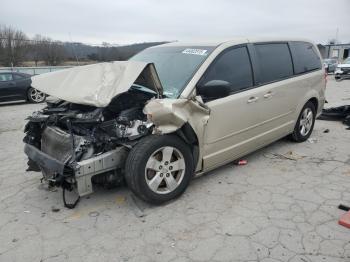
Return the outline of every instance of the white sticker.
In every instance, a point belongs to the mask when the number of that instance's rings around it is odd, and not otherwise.
[[[189,49],[185,49],[182,53],[186,54],[190,54],[197,55],[206,56],[207,54],[207,50],[201,49],[195,49],[187,48]]]

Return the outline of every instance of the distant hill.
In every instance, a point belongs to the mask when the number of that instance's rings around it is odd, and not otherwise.
[[[106,46],[93,46],[81,43],[77,43],[65,42],[63,44],[67,58],[75,61],[76,57],[80,60],[86,60],[84,59],[99,61],[127,60],[132,56],[141,51],[149,47],[166,43],[168,42],[155,42],[137,43],[128,45],[120,46],[108,46],[106,43]]]

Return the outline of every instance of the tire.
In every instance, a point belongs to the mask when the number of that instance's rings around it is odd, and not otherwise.
[[[316,116],[316,111],[315,106],[312,102],[308,101],[304,106],[299,116],[293,132],[291,135],[291,139],[296,142],[303,142],[307,140],[310,136],[313,130],[314,125]]]
[[[186,189],[194,173],[194,163],[192,153],[188,145],[176,135],[150,135],[139,141],[130,151],[126,161],[125,172],[125,178],[128,186],[135,195],[145,201],[152,204],[160,204],[179,197]]]
[[[45,101],[46,99],[46,95],[42,92],[32,87],[30,87],[27,92],[27,97],[29,102],[34,103],[41,103]]]

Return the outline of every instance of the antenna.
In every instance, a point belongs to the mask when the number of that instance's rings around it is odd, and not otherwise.
[[[80,66],[79,60],[77,55],[76,52],[75,47],[75,43],[72,41],[71,34],[69,31],[69,36],[73,51],[73,53],[76,59],[78,66]]]

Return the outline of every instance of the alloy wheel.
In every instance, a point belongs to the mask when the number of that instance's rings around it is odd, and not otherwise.
[[[313,113],[311,109],[307,107],[308,108],[305,108],[301,116],[300,120],[300,124],[299,129],[300,127],[300,133],[302,136],[306,136],[310,131],[312,127],[313,123]]]
[[[183,154],[179,150],[175,148],[170,146],[166,146],[155,151],[149,158],[146,164],[145,171],[145,177],[148,187],[154,192],[158,194],[167,194],[174,191],[180,184],[184,177],[185,173],[185,162]]]
[[[29,93],[30,97],[32,100],[33,101],[37,103],[43,102],[45,99],[45,94],[42,92],[34,88],[31,88],[30,92]]]

